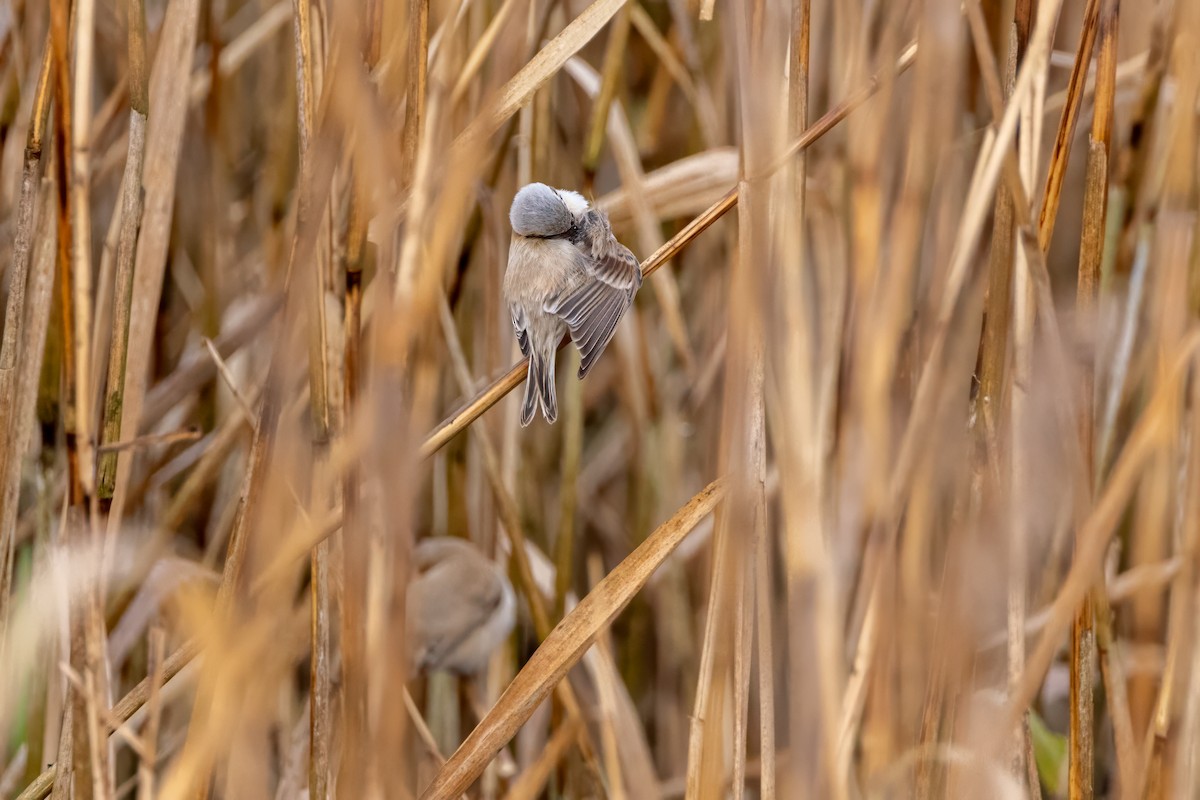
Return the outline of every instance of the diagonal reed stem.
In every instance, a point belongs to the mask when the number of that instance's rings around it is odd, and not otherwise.
[[[522,360],[447,418],[428,435],[421,447],[421,457],[428,457],[439,450],[523,382],[528,372],[528,360]],[[641,264],[643,276],[648,276],[672,259],[684,248],[738,204],[738,189],[736,186],[693,220]],[[768,172],[779,169],[793,156],[810,147],[874,95],[880,87],[881,79],[877,74],[865,86],[831,109],[806,130],[786,151],[784,155],[769,167]],[[904,52],[893,69],[894,74],[904,73],[915,61],[916,47],[914,42]]]

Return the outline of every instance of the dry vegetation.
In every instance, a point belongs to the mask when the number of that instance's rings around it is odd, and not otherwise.
[[[1197,240],[1200,1],[1178,0],[483,0],[5,0],[0,3],[0,300],[0,797],[460,798],[1200,797],[1200,244]],[[585,382],[574,381],[575,348],[560,351],[560,421],[518,428],[516,392],[525,375],[500,293],[514,190],[531,179],[582,191],[605,209],[649,278],[611,346]],[[519,601],[518,625],[481,675],[411,674],[404,611],[414,541],[464,536],[509,570]]]

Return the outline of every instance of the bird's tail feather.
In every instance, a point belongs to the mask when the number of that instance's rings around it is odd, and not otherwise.
[[[529,359],[529,367],[521,409],[520,422],[523,427],[531,423],[539,407],[548,423],[556,422],[558,412],[555,388],[555,350],[552,345],[548,353],[544,353],[535,348]]]
[[[535,352],[529,359],[529,368],[524,391],[520,417],[520,423],[522,427],[528,426],[532,421],[536,413],[539,404],[540,366],[540,359]]]
[[[558,411],[557,407],[555,377],[555,351],[552,346],[550,352],[545,356],[539,371],[540,383],[539,389],[540,393],[540,401],[544,417],[548,423],[554,423],[557,418]]]

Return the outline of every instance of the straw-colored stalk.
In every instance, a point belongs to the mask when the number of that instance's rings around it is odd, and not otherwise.
[[[55,276],[55,236],[44,234],[38,238],[28,285],[28,316],[23,338],[31,342],[47,342],[46,348],[32,347],[24,353],[19,363],[13,412],[16,423],[9,427],[10,453],[24,452],[31,443],[34,425],[40,420],[37,411],[44,372],[53,376],[55,389],[58,385],[59,365],[51,349],[48,333],[52,332],[51,318],[55,306],[53,295]],[[30,711],[30,732],[42,731],[42,741],[31,740],[27,754],[26,777],[30,782],[40,773],[45,753],[45,732],[53,729],[53,703],[58,694],[56,685],[47,678],[46,682],[32,690],[38,693]],[[51,505],[58,506],[47,487],[51,484],[53,468],[49,454],[44,451],[38,467],[43,486],[37,509],[38,524],[35,566],[44,564],[49,556]],[[43,191],[35,201],[40,205],[37,227],[46,232],[53,231],[55,198],[53,191]],[[4,490],[11,491],[11,517],[6,518],[10,547],[15,546],[15,522],[16,486],[21,472],[15,472]],[[49,675],[56,655],[48,653],[43,661],[44,674]],[[3,578],[10,583],[7,589],[11,591],[11,572]],[[4,650],[0,657],[5,659],[12,650]],[[10,549],[8,556],[11,571],[13,554]]]
[[[342,740],[338,795],[353,796],[363,793],[361,779],[365,771],[363,752],[367,738],[366,716],[365,615],[369,552],[366,529],[361,523],[359,511],[360,474],[355,464],[347,468],[343,482],[343,525],[340,537],[342,553],[342,575],[340,649],[342,657],[343,692],[342,715]],[[366,246],[366,214],[363,190],[351,174],[349,220],[345,246],[344,405],[348,425],[353,419],[358,405],[362,371],[361,319],[364,266],[372,251]]]
[[[1096,64],[1095,102],[1087,156],[1083,227],[1081,235],[1076,307],[1082,325],[1094,326],[1106,230],[1109,173],[1108,162],[1111,151],[1111,129],[1116,86],[1116,43],[1119,0],[1106,0],[1096,22],[1100,49]],[[1093,599],[1100,592],[1093,592],[1080,607],[1072,626],[1068,792],[1072,800],[1093,796],[1095,782],[1094,701],[1094,677],[1097,666],[1097,647],[1093,621],[1097,604]],[[1090,498],[1095,485],[1095,382],[1094,361],[1083,366],[1079,391],[1079,423],[1083,465],[1084,495]],[[1075,84],[1073,79],[1068,88],[1068,102]],[[1114,718],[1123,712],[1114,707]],[[1120,724],[1113,724],[1120,737]]]
[[[407,80],[406,110],[402,137],[402,149],[404,162],[411,175],[415,175],[426,104],[428,62],[429,58],[429,0],[407,0],[408,13]]]
[[[67,529],[71,542],[82,544],[88,541],[87,509],[94,478],[91,468],[89,368],[90,308],[91,299],[89,174],[86,144],[90,141],[92,47],[94,30],[94,1],[86,0],[75,9],[75,58],[80,65],[72,87],[69,57],[68,3],[62,0],[51,5],[51,37],[55,75],[55,175],[58,198],[57,256],[63,338],[63,422],[67,451],[69,498]],[[57,763],[72,763],[74,796],[85,799],[107,796],[106,748],[93,736],[94,709],[88,709],[102,698],[86,689],[103,690],[95,684],[103,645],[91,620],[99,615],[99,586],[96,578],[92,576],[72,599],[70,613],[70,665],[75,674],[84,678],[68,690],[72,699],[72,735],[66,750],[59,749]]]
[[[110,345],[101,437],[101,445],[109,445],[121,439],[123,404],[134,281],[134,264],[142,212],[142,179],[145,151],[145,136],[149,110],[148,67],[146,61],[146,40],[144,6],[142,0],[128,0],[129,97],[130,105],[128,147],[120,213],[121,222],[117,248],[113,308],[113,334]],[[106,507],[111,501],[116,481],[117,453],[101,454],[97,470],[97,496]]]
[[[44,47],[31,110],[31,123],[27,132],[12,256],[8,271],[9,281],[3,338],[0,344],[0,417],[14,422],[5,426],[5,436],[0,441],[0,657],[4,651],[15,554],[15,534],[20,477],[20,460],[29,442],[31,409],[19,405],[18,388],[23,374],[28,374],[27,366],[35,360],[35,353],[25,344],[24,333],[25,310],[35,234],[38,223],[37,208],[44,142],[52,88],[50,71],[54,60],[51,45],[48,40]],[[28,342],[42,341],[30,335]]]
[[[329,225],[327,216],[308,202],[314,177],[313,151],[316,141],[318,74],[322,71],[323,54],[318,47],[310,0],[293,0],[293,26],[298,110],[300,194],[293,253],[298,249],[301,233],[311,226],[318,226],[315,253],[302,279],[308,314],[309,393],[313,430],[314,470],[313,501],[322,509],[328,500],[328,487],[323,481],[326,452],[333,430],[330,396],[329,329],[325,302],[329,260]],[[329,543],[323,540],[314,547],[311,556],[311,623],[309,793],[316,800],[325,800],[329,795],[330,762],[333,730],[331,687],[332,653],[331,648]]]
[[[370,553],[366,529],[361,522],[359,512],[360,474],[355,463],[346,468],[342,486],[343,525],[337,541],[341,548],[340,647],[342,662],[341,751],[338,796],[358,796],[364,792],[363,778],[367,771],[364,753],[368,739],[367,727],[366,610]],[[369,209],[365,172],[357,161],[352,161],[347,180],[350,195],[347,228],[342,252],[345,296],[343,374],[343,405],[347,426],[355,420],[363,377],[362,348],[362,305],[364,272],[375,251],[366,240]],[[373,72],[380,60],[383,6],[381,0],[369,0],[364,15],[364,59],[367,69]]]

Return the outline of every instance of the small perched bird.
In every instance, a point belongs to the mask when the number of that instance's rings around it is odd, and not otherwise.
[[[610,341],[623,314],[629,309],[643,281],[639,263],[630,250],[616,240],[604,212],[590,208],[586,200],[577,192],[555,189],[541,183],[531,183],[518,190],[509,212],[513,235],[503,286],[519,348],[530,361],[520,419],[523,427],[531,422],[539,406],[549,424],[558,418],[555,388],[555,356],[560,339],[567,330],[582,356],[578,376],[582,380]]]
[[[415,573],[408,585],[406,597],[407,636],[412,666],[421,671],[443,669],[463,675],[475,674],[482,669],[493,652],[512,630],[515,620],[516,605],[512,586],[504,573],[468,541],[451,535],[422,539],[414,548],[413,557]]]

